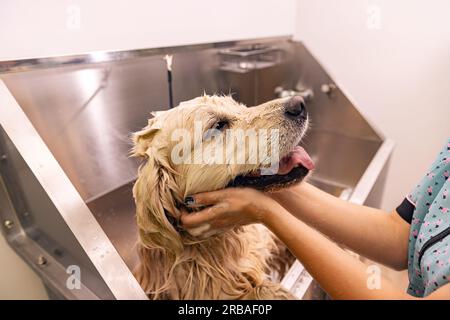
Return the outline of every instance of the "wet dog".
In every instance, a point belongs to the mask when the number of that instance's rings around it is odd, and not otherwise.
[[[300,97],[278,99],[250,108],[238,103],[228,96],[204,96],[183,103],[173,109],[156,113],[145,128],[133,135],[133,156],[144,158],[133,191],[137,210],[136,214],[139,233],[139,246],[140,264],[136,274],[138,280],[151,299],[289,299],[293,296],[269,275],[276,268],[279,277],[287,268],[279,263],[286,250],[263,225],[250,225],[208,234],[200,238],[198,230],[185,230],[178,225],[184,198],[188,195],[230,187],[250,187],[264,191],[277,190],[301,182],[313,165],[305,150],[297,146],[308,127],[308,118],[303,101]]]

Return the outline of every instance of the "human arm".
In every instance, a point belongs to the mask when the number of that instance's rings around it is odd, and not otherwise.
[[[399,288],[380,274],[380,284],[378,288],[372,289],[366,284],[369,276],[366,265],[353,257],[322,234],[304,223],[292,215],[276,201],[254,190],[246,189],[228,189],[220,191],[197,195],[196,204],[213,205],[197,213],[183,214],[181,221],[186,229],[200,226],[206,223],[210,224],[210,229],[220,229],[236,225],[258,222],[265,224],[273,233],[281,239],[328,294],[335,299],[414,299],[401,288]],[[447,284],[426,298],[450,299],[450,289]]]
[[[354,204],[348,202],[335,197],[307,183],[303,183],[293,187],[269,195],[279,203],[294,216],[341,244],[362,255],[397,270],[404,270],[407,266],[407,260],[408,240],[410,225],[400,217],[395,210],[389,213],[382,210]]]
[[[291,215],[286,215],[280,207],[263,218],[263,223],[286,244],[293,254],[297,257],[312,276],[333,299],[418,299],[407,294],[403,288],[399,288],[381,274],[379,276],[379,286],[371,287],[369,277],[373,276],[366,265],[353,257],[327,238]],[[450,283],[429,295],[426,299],[450,299]]]

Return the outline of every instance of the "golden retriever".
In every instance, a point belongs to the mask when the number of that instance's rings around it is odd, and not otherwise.
[[[133,134],[134,145],[131,155],[143,158],[133,190],[139,234],[139,246],[140,264],[135,274],[150,299],[290,299],[294,297],[270,276],[283,249],[269,230],[261,225],[251,225],[213,232],[199,238],[200,230],[184,230],[178,223],[185,197],[196,193],[221,189],[228,186],[241,187],[250,187],[266,191],[278,189],[300,182],[312,167],[310,159],[303,149],[297,146],[308,127],[308,118],[302,99],[298,97],[278,99],[250,108],[238,103],[228,96],[209,96],[205,95],[182,103],[177,108],[155,113],[144,129]],[[286,270],[278,265],[279,275]],[[239,141],[236,137],[245,139]]]

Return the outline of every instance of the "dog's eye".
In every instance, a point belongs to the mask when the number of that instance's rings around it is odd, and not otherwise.
[[[229,122],[225,120],[221,120],[221,121],[216,122],[212,128],[212,129],[216,129],[217,130],[222,131],[227,128],[228,128],[229,124]]]

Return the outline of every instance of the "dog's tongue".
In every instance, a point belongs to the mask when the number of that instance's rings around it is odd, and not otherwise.
[[[288,155],[282,158],[279,164],[279,169],[277,174],[284,175],[290,172],[293,168],[297,166],[302,165],[309,170],[313,170],[315,166],[314,163],[306,151],[300,146],[296,146],[290,151]]]

